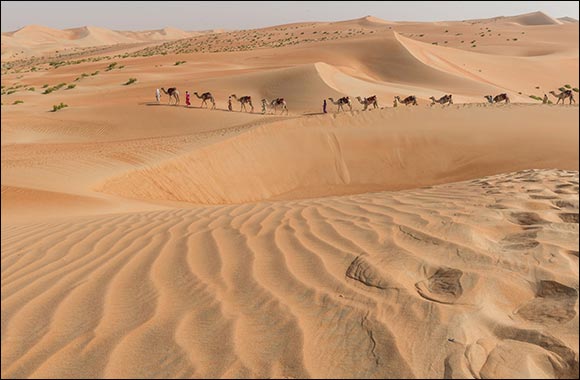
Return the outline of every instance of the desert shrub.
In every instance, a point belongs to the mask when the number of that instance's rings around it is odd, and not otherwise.
[[[129,85],[136,82],[138,80],[135,78],[131,78],[125,83],[123,84],[125,85]]]
[[[544,100],[540,97],[535,95],[530,95],[529,97],[535,100],[542,101]]]
[[[7,95],[9,95],[16,92],[16,90],[9,90],[11,91],[7,91],[6,94]]]
[[[35,91],[35,88],[34,87],[30,87],[29,89],[28,87],[28,91]]]
[[[53,108],[51,112],[55,112],[63,108],[68,107],[68,105],[61,102],[59,105],[53,105]]]
[[[186,63],[186,61],[176,61],[174,65],[176,66]]]
[[[92,76],[98,75],[100,71],[98,71],[98,70],[90,74]]]
[[[14,105],[25,103],[21,100],[15,100],[13,103],[13,105]]]
[[[566,91],[566,88],[565,87],[561,87],[560,86],[559,91],[562,92]]]
[[[579,92],[579,90],[580,89],[576,88],[571,89],[575,92]]]
[[[48,87],[50,88],[46,88],[45,91],[42,92],[42,94],[48,94],[54,91],[56,89],[53,87]]]
[[[72,89],[76,87],[76,84],[69,84],[66,89],[68,89],[66,90]]]
[[[106,71],[110,71],[115,68],[115,67],[117,64],[117,62],[112,62],[114,63],[109,64],[105,70]]]
[[[572,87],[568,84],[564,85],[565,88],[569,89]]]
[[[41,87],[43,88],[47,88],[49,85],[50,84],[45,84]]]

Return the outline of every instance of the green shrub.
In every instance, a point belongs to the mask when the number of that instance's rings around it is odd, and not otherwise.
[[[50,84],[45,84],[41,87],[43,88],[47,88],[49,85]]]
[[[186,63],[186,61],[176,61],[174,65],[176,66]]]
[[[565,88],[569,89],[572,87],[568,84],[564,85]]]
[[[46,88],[45,91],[42,92],[42,94],[48,94],[54,91],[56,89],[53,87],[49,87],[51,88]]]
[[[69,84],[66,89],[68,89],[66,90],[72,89],[76,87],[76,84]]]
[[[565,87],[561,87],[560,86],[559,91],[562,92],[566,91],[566,88]]]
[[[29,89],[28,87],[28,91],[35,91],[35,88],[34,87],[30,87]]]
[[[7,92],[6,91],[6,95],[9,95],[16,92],[16,90],[11,90]]]
[[[25,103],[21,100],[17,100],[13,102],[13,106],[14,105]]]
[[[533,95],[530,95],[529,97],[535,100],[542,101],[544,100],[541,98],[541,97]]]
[[[89,75],[94,76],[98,74],[99,74],[100,70],[99,72],[98,70],[94,72]]]
[[[55,112],[63,108],[68,107],[68,105],[61,102],[59,105],[53,105],[53,108],[51,112]]]
[[[117,64],[117,62],[112,62],[114,63],[109,64],[105,70],[106,71],[110,71],[114,69]]]
[[[131,78],[125,83],[123,84],[125,85],[129,85],[136,82],[138,80],[135,78]]]
[[[579,90],[580,89],[576,88],[571,89],[575,92],[579,92]]]

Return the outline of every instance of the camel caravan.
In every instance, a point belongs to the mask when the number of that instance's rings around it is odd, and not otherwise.
[[[276,111],[280,110],[280,115],[289,113],[285,98],[278,97],[271,100],[264,98],[261,100],[262,106],[262,114],[276,114]],[[240,112],[248,112],[253,113],[254,109],[251,96],[247,95],[239,97],[235,94],[231,94],[228,99],[228,110],[233,112],[232,100],[240,103]],[[326,113],[326,99],[337,106],[337,112],[344,111],[346,106],[351,112],[353,109],[350,96],[344,96],[335,100],[333,97],[325,98],[323,104],[323,113]],[[200,108],[216,109],[216,102],[214,96],[209,92],[205,92],[200,95],[197,91],[192,93],[201,101]],[[556,105],[560,103],[565,104],[565,100],[569,98],[569,104],[576,103],[572,90],[561,88],[559,93],[552,91],[548,92],[557,99]],[[362,105],[363,111],[375,109],[379,108],[377,95],[373,95],[366,97],[356,96],[357,101]],[[169,97],[168,104],[178,105],[180,102],[179,92],[176,87],[171,87],[167,89],[161,87],[160,90]],[[503,102],[510,105],[510,98],[507,93],[501,93],[495,96],[489,95],[484,95],[487,104],[494,104]],[[446,94],[438,98],[432,96],[428,98],[431,100],[430,106],[437,104],[450,106],[454,104],[452,94]],[[409,105],[418,105],[417,98],[415,95],[410,95],[402,99],[400,96],[394,96],[393,107],[397,107],[398,104]],[[545,104],[551,103],[546,93],[541,101]],[[158,104],[160,101],[160,93],[158,88],[156,91],[156,97]],[[186,91],[186,104],[190,106],[189,97],[189,92]],[[211,102],[211,108],[208,106]]]

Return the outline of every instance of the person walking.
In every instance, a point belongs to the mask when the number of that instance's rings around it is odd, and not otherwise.
[[[323,113],[327,113],[327,103],[326,99],[324,99],[323,104]]]
[[[189,106],[191,105],[190,100],[190,95],[188,91],[186,91],[186,106],[190,107]]]
[[[157,103],[160,103],[160,90],[161,89],[157,88],[155,94]]]
[[[266,113],[267,103],[266,99],[262,99],[262,114],[265,114]]]
[[[232,98],[233,97],[229,96],[228,101],[228,110],[231,111],[232,111]]]

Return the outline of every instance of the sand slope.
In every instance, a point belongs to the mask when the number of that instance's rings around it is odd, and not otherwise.
[[[574,377],[578,372],[578,172],[549,170],[519,172],[425,189],[322,199],[124,214],[2,228],[2,375],[6,377],[263,377]]]

